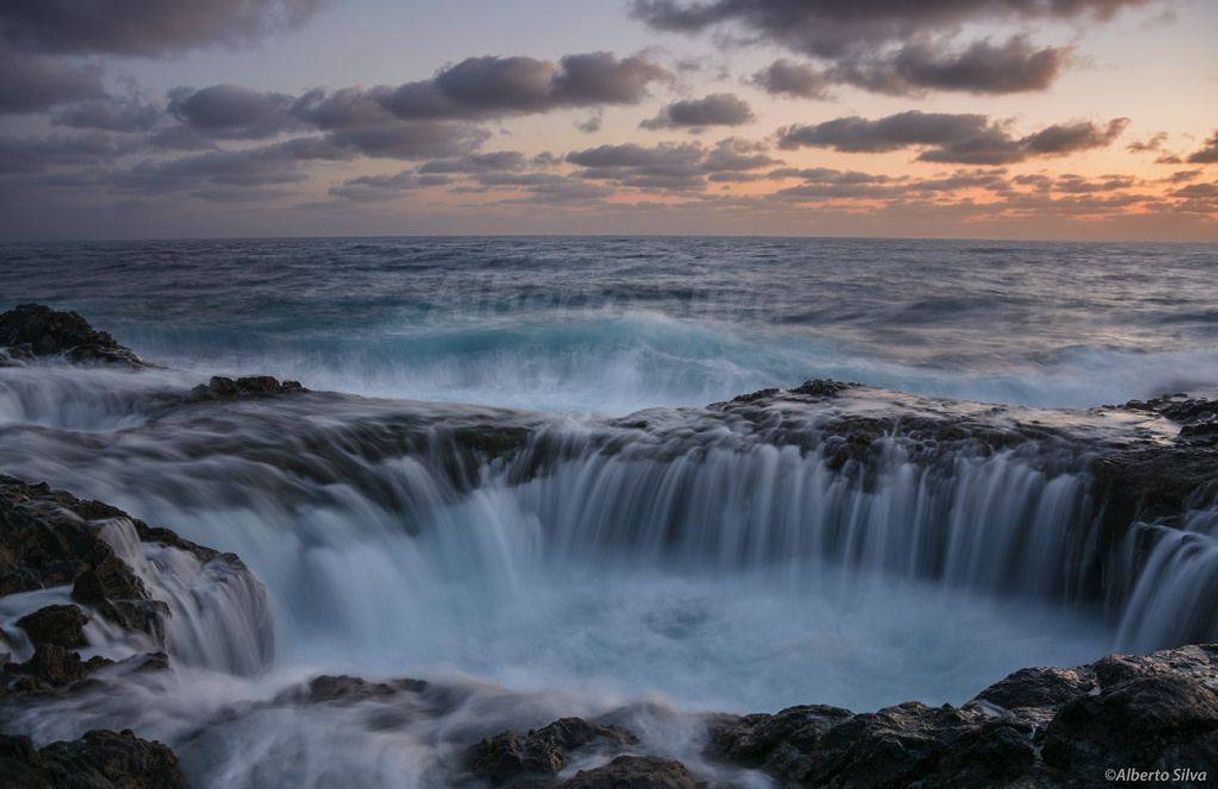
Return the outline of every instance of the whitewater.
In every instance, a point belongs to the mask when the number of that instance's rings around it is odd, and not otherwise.
[[[1090,467],[1096,453],[1173,435],[1163,420],[1084,409],[1169,392],[1218,390],[1218,289],[1214,246],[758,239],[345,239],[4,246],[0,251],[0,310],[31,300],[78,311],[159,367],[134,371],[70,366],[54,359],[0,367],[0,472],[96,498],[244,562],[218,569],[172,548],[150,556],[121,520],[105,537],[171,603],[173,675],[132,673],[115,693],[43,704],[15,721],[42,743],[99,727],[129,728],[172,744],[192,781],[205,786],[445,785],[471,736],[546,723],[564,715],[605,716],[629,726],[648,746],[733,785],[767,786],[764,776],[706,763],[699,714],[768,711],[810,701],[867,710],[911,699],[956,705],[1020,666],[1082,664],[1115,649],[1143,651],[1218,637],[1218,500],[1197,498],[1178,522],[1141,521],[1109,542],[1103,492]],[[319,673],[424,679],[438,689],[407,711],[356,703],[335,711],[287,709],[274,700]],[[298,380],[312,391],[293,397],[182,405],[212,374],[255,374]],[[839,393],[739,395],[813,378],[861,382]],[[67,592],[47,589],[3,599],[0,625]],[[96,655],[143,650],[99,629],[89,635]],[[853,455],[842,424],[870,429],[869,455]]]

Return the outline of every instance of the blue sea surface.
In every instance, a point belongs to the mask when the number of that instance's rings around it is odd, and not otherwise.
[[[237,240],[30,244],[0,246],[0,307],[33,300],[76,310],[150,359],[190,370],[268,373],[301,380],[310,387],[381,396],[478,403],[579,413],[623,413],[647,406],[701,404],[763,387],[794,385],[809,377],[836,377],[931,395],[1048,406],[1086,406],[1218,384],[1218,248],[1206,245],[741,238],[548,238],[502,237]]]

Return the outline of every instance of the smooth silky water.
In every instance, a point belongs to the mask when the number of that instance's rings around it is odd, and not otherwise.
[[[931,394],[1039,405],[1087,405],[1218,383],[1216,292],[1203,270],[1213,248],[1043,245],[729,240],[358,240],[6,247],[1,292],[72,308],[169,369],[132,373],[38,365],[0,370],[0,470],[109,502],[204,545],[238,554],[267,589],[262,602],[237,574],[210,600],[191,598],[194,568],[184,556],[144,557],[166,570],[180,630],[170,641],[176,672],[125,676],[114,693],[44,704],[15,722],[43,742],[104,725],[166,740],[199,785],[443,785],[466,742],[490,732],[539,725],[564,715],[607,715],[637,731],[647,744],[703,770],[700,711],[769,711],[813,701],[864,710],[907,700],[961,703],[1014,668],[1087,662],[1114,648],[1155,649],[1208,630],[1218,562],[1213,511],[1197,511],[1181,535],[1157,542],[1152,560],[1113,603],[1083,596],[1077,568],[1091,546],[1088,480],[1075,461],[1034,465],[1016,453],[961,458],[933,472],[909,462],[894,442],[872,487],[853,486],[818,456],[724,433],[696,410],[655,412],[664,432],[623,427],[625,451],[603,454],[588,438],[610,417],[653,406],[698,406],[761,387],[827,375]],[[478,461],[472,478],[453,479],[440,440],[408,455],[376,449],[401,420],[442,421],[473,412],[535,429],[545,439],[516,460]],[[293,684],[319,673],[428,679],[435,689],[416,701],[309,708],[270,703]],[[340,394],[182,410],[164,403],[215,372],[269,372]],[[522,474],[530,452],[550,452],[543,474]],[[758,776],[731,774],[732,783],[766,785]]]

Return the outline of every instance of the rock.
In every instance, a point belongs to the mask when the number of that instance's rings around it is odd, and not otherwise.
[[[859,386],[859,384],[845,382],[832,379],[811,379],[791,390],[792,393],[815,397],[834,397],[853,386]]]
[[[137,738],[129,729],[120,732],[93,730],[76,740],[55,742],[37,751],[28,738],[0,735],[0,775],[4,786],[13,789],[52,789],[58,787],[69,789],[184,789],[187,785],[172,751],[160,743]]]
[[[412,679],[398,679],[385,682],[370,682],[361,678],[343,675],[337,676],[322,675],[310,680],[302,694],[298,691],[292,693],[290,699],[310,703],[321,703],[337,701],[350,702],[367,700],[373,698],[388,698],[404,692],[417,693],[425,691],[428,687],[428,683],[422,680]]]
[[[769,773],[780,786],[871,787],[999,785],[1018,786],[1082,786],[1103,784],[1105,769],[1125,766],[1148,770],[1182,768],[1214,776],[1218,771],[1218,645],[1184,647],[1143,656],[1115,655],[1072,669],[1031,668],[1020,670],[986,689],[962,707],[929,707],[913,701],[864,715],[829,707],[795,707],[775,715],[719,716],[710,720],[708,758]]]
[[[5,664],[0,672],[0,685],[11,691],[25,693],[44,693],[70,685],[84,679],[90,673],[113,662],[97,655],[84,662],[79,653],[51,643],[37,646],[32,657],[23,664]]]
[[[531,730],[523,736],[514,731],[508,731],[484,739],[470,748],[466,763],[473,774],[495,786],[521,786],[544,785],[544,780],[554,777],[564,768],[568,752],[593,745],[608,748],[629,746],[638,742],[632,733],[617,727],[590,723],[582,719],[573,717],[561,719],[539,729]]]
[[[1025,668],[1015,672],[981,692],[975,699],[988,702],[1008,710],[1017,710],[1030,708],[1059,707],[1090,692],[1096,685],[1097,681],[1094,670],[1086,669]]]
[[[26,358],[62,355],[72,362],[113,364],[136,368],[149,366],[132,351],[119,343],[108,333],[94,329],[78,313],[56,311],[43,305],[25,303],[0,315],[0,346],[7,346],[11,357]]]
[[[754,768],[769,765],[772,771],[788,772],[784,762],[800,750],[808,747],[834,725],[852,716],[850,711],[835,707],[819,705],[809,705],[789,708],[772,715],[723,716],[711,722],[709,751],[716,757],[746,767]]]
[[[677,761],[650,756],[620,756],[603,766],[595,769],[580,771],[571,779],[560,784],[565,789],[696,789],[704,785],[696,780],[684,765]]]
[[[1218,769],[1218,693],[1196,678],[1182,675],[1162,675],[1131,679],[1108,688],[1097,696],[1085,696],[1065,705],[1048,726],[1043,738],[1043,759],[1048,764],[1083,779],[1098,779],[1105,765],[1133,765],[1145,769],[1171,769],[1182,767]]]
[[[72,605],[50,605],[42,608],[18,620],[16,624],[24,630],[32,643],[37,646],[46,644],[69,648],[83,647],[88,645],[82,629],[89,619],[79,607]]]
[[[234,400],[269,397],[308,392],[299,382],[287,380],[281,382],[272,376],[256,376],[233,378],[213,376],[208,384],[195,387],[190,394],[193,400]]]

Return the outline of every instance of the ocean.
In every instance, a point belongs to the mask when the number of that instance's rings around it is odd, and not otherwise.
[[[76,309],[145,355],[188,370],[273,373],[317,388],[378,396],[498,405],[561,412],[619,414],[650,406],[700,405],[764,387],[794,385],[809,377],[833,377],[929,395],[1032,405],[1081,407],[1218,384],[1218,247],[1211,245],[731,238],[360,238],[19,245],[0,246],[0,302],[27,300]]]
[[[356,238],[4,245],[0,250],[0,311],[28,301],[76,311],[158,367],[130,372],[41,360],[0,368],[0,472],[108,502],[192,541],[241,556],[261,588],[127,540],[133,561],[158,574],[174,614],[167,637],[174,672],[122,675],[84,701],[65,695],[14,714],[11,725],[44,742],[103,726],[169,742],[198,786],[444,786],[461,769],[463,748],[478,737],[572,715],[607,715],[639,734],[646,746],[736,787],[769,785],[752,771],[726,773],[705,759],[702,713],[768,711],[813,701],[866,711],[912,699],[956,705],[1021,666],[1081,664],[1118,648],[1144,651],[1218,633],[1218,503],[1197,500],[1173,528],[1137,523],[1127,541],[1103,545],[1092,454],[1155,434],[1156,423],[1086,409],[1166,392],[1218,390],[1218,246],[744,238]],[[373,700],[324,708],[284,705],[285,688],[318,674],[424,678],[439,688],[426,705],[388,710]],[[213,375],[268,374],[301,382],[312,393],[228,402],[198,402],[190,393]],[[861,422],[894,415],[868,462],[843,460],[824,408]],[[724,408],[707,405],[819,377],[866,385],[833,403],[755,399]],[[0,626],[67,591],[45,590],[0,600]],[[929,421],[961,427],[925,440],[900,429]],[[993,444],[1017,422],[1033,440]]]

